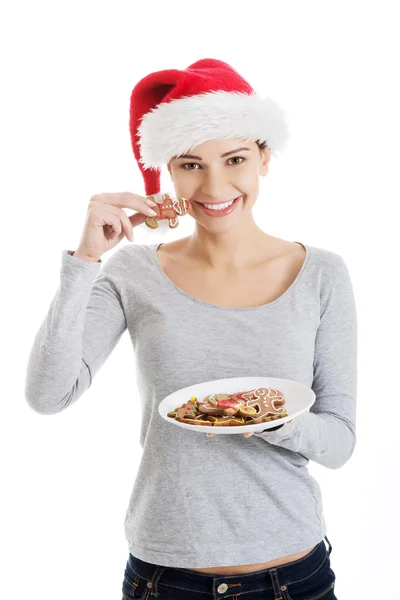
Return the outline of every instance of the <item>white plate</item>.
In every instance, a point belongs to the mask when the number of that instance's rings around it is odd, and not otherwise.
[[[204,382],[181,389],[171,394],[162,400],[158,407],[159,413],[170,424],[185,428],[192,431],[197,431],[205,433],[240,434],[272,428],[291,420],[304,412],[314,404],[316,396],[312,389],[305,385],[298,382],[286,379],[269,377],[237,377]],[[182,422],[167,416],[167,413],[172,411],[194,397],[201,401],[210,394],[242,392],[260,387],[269,387],[280,390],[285,396],[285,408],[289,416],[262,423],[236,426],[221,426],[195,425]]]

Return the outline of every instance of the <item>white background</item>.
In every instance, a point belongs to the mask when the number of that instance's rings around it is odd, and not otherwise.
[[[141,455],[139,442],[140,414],[131,343],[126,333],[84,396],[67,410],[52,416],[39,415],[29,408],[24,396],[25,368],[34,337],[58,288],[62,249],[77,249],[90,197],[95,193],[125,191],[144,194],[143,180],[132,152],[128,126],[129,98],[134,85],[149,72],[165,69],[183,69],[200,58],[218,58],[232,64],[261,95],[273,97],[286,111],[291,135],[286,152],[272,161],[253,212],[260,227],[275,236],[331,250],[342,255],[348,265],[356,297],[359,327],[359,376],[356,450],[348,463],[336,471],[309,462],[309,470],[321,485],[329,538],[332,544],[331,565],[337,576],[335,591],[340,600],[398,597],[399,499],[397,488],[399,476],[398,305],[399,104],[398,71],[399,41],[395,2],[250,1],[152,2],[147,6],[134,2],[37,2],[8,3],[1,11],[2,91],[1,95],[2,337],[1,449],[0,596],[44,600],[119,599],[128,551],[122,524]],[[194,225],[189,217],[163,241],[189,235]],[[162,190],[174,193],[166,170]]]

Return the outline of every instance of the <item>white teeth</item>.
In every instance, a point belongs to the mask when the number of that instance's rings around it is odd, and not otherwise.
[[[220,204],[204,204],[205,207],[212,210],[221,210],[229,206],[233,203],[234,200],[231,201],[226,203]]]

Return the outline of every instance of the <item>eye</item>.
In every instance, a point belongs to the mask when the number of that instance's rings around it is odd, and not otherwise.
[[[192,165],[200,166],[202,166],[197,163],[185,163],[180,166],[185,170],[189,170],[187,171],[194,170],[198,170],[196,169],[190,169],[185,167]],[[246,159],[246,158],[238,156],[234,157],[232,157],[227,161],[238,159],[241,161],[245,161]],[[241,162],[236,162],[238,163],[234,163],[234,165],[239,165],[243,163]]]
[[[186,167],[190,165],[198,165],[198,163],[185,163],[181,165],[181,168],[185,170],[198,170],[196,169],[187,169]]]
[[[247,160],[243,157],[238,156],[234,157],[233,157],[230,159],[227,160],[231,160],[240,159],[242,161],[243,161]],[[234,163],[237,164],[243,164],[241,163]]]

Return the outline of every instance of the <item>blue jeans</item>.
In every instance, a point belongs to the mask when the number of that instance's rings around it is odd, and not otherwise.
[[[188,569],[167,567],[145,562],[135,557],[130,552],[126,566],[122,590],[124,600],[208,600],[222,600],[226,598],[233,600],[337,600],[334,593],[335,575],[330,566],[330,556],[332,547],[326,535],[323,540],[315,546],[309,554],[300,559],[271,568],[240,575],[222,575],[199,573]],[[329,546],[329,552],[325,545],[325,538]]]

